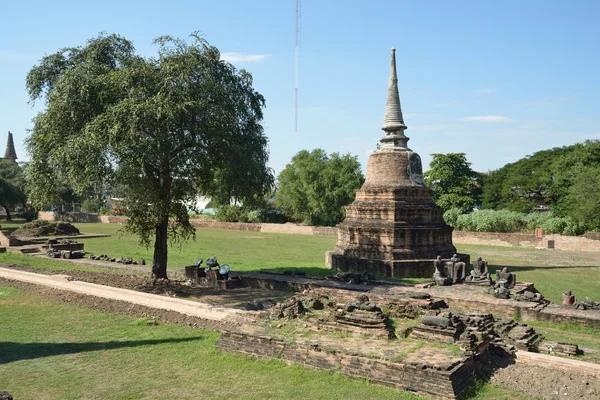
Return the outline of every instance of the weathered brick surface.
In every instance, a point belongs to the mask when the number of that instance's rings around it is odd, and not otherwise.
[[[228,331],[224,331],[221,336],[217,345],[221,350],[248,354],[265,358],[278,358],[308,367],[326,370],[334,370],[353,378],[363,378],[379,384],[394,387],[400,390],[408,390],[432,397],[436,399],[453,399],[461,396],[472,382],[475,366],[471,358],[451,366],[446,371],[438,366],[416,365],[409,365],[400,361],[396,362],[368,357],[364,355],[347,353],[343,351],[323,348],[317,344],[303,343],[287,343],[283,340]]]
[[[351,272],[362,272],[391,277],[424,277],[431,276],[432,262],[438,255],[448,259],[457,251],[452,243],[452,228],[445,223],[442,210],[434,203],[429,189],[413,181],[414,176],[410,171],[413,163],[409,162],[412,153],[407,150],[379,150],[370,155],[365,183],[356,193],[355,201],[346,208],[346,219],[338,225],[338,241],[334,250],[326,254],[327,265],[334,269]]]

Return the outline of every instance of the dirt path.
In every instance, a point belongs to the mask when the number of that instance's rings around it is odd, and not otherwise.
[[[110,312],[149,318],[213,330],[234,329],[254,318],[254,313],[232,308],[216,306],[207,303],[142,292],[125,288],[101,285],[100,282],[111,284],[112,280],[142,279],[140,277],[111,274],[102,274],[104,278],[111,277],[111,282],[102,282],[102,278],[94,273],[98,283],[93,283],[70,279],[64,275],[44,275],[16,269],[0,267],[0,285],[11,285],[32,293]],[[600,398],[600,366],[573,360],[530,353],[517,357],[517,362],[497,369],[491,378],[490,383],[511,388],[537,399],[577,399],[594,400]],[[131,283],[120,284],[126,287]]]
[[[183,314],[205,319],[217,321],[234,321],[242,319],[245,312],[237,309],[221,307],[199,302],[164,296],[159,296],[132,290],[79,281],[70,280],[64,275],[45,275],[5,268],[0,268],[0,278],[24,282],[96,297],[105,299],[122,301],[147,307],[179,312]]]

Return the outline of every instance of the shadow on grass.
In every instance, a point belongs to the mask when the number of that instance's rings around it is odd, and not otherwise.
[[[185,342],[204,339],[200,336],[195,336],[197,337],[130,341],[89,342],[77,343],[30,343],[0,342],[0,365],[16,361],[34,359],[44,357],[60,355],[80,353],[93,351],[110,350],[123,348]]]
[[[337,272],[331,269],[316,267],[274,267],[276,268],[263,269],[247,270],[242,272],[259,273],[277,273],[281,274],[285,272],[292,276],[297,275],[295,276],[318,277],[323,278],[328,276],[335,275]],[[401,278],[379,277],[378,275],[377,279],[397,283],[402,283],[411,285],[425,281],[430,280],[430,278]]]
[[[495,275],[495,270],[502,270],[503,267],[508,267],[509,271],[517,273],[519,272],[540,270],[544,271],[566,269],[564,270],[573,269],[591,269],[593,268],[600,269],[600,266],[514,266],[506,264],[501,265],[489,265],[488,268],[490,274]]]
[[[463,395],[463,399],[493,398],[494,397],[485,396],[490,388],[485,383],[489,383],[492,376],[498,370],[510,367],[516,363],[515,359],[503,350],[498,348],[490,348],[489,352],[485,355],[483,359],[480,359],[478,368],[474,372],[474,377],[475,379]]]
[[[291,275],[304,273],[308,277],[323,277],[328,276],[334,274],[333,270],[327,268],[317,267],[291,267],[284,266],[280,267],[264,269],[259,268],[251,270],[246,270],[243,272],[259,273],[263,272],[282,273],[287,272],[291,272]]]

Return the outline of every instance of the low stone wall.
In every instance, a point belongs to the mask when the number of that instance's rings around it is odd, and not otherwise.
[[[17,246],[21,244],[21,241],[15,237],[11,235],[9,231],[4,231],[0,230],[0,246],[10,247],[11,246]]]
[[[454,399],[463,395],[473,380],[473,375],[475,371],[475,363],[472,358],[466,358],[444,369],[439,367],[423,365],[410,365],[377,358],[371,358],[364,355],[323,348],[317,344],[289,343],[276,338],[224,331],[216,346],[225,351],[242,353],[265,358],[278,358],[307,367],[335,371],[352,378],[366,379],[376,383],[409,391],[439,399]]]
[[[84,223],[101,222],[100,216],[96,214],[79,212],[67,212],[47,211],[43,212],[39,211],[38,214],[38,219],[42,220],[70,222],[71,223],[76,222]]]
[[[105,223],[126,223],[128,219],[127,217],[123,216],[122,216],[121,216],[102,215],[101,217],[100,215],[100,222]]]
[[[596,240],[600,241],[600,232],[588,232],[584,234],[583,237],[588,238],[586,239]]]
[[[239,230],[246,231],[253,231],[257,232],[260,231],[260,224],[246,223],[237,223],[227,222],[211,221],[195,220],[191,219],[191,224],[196,227],[206,228],[221,229]]]
[[[457,231],[453,230],[453,244],[478,244],[502,246],[531,247],[539,247],[542,243],[540,239],[536,238],[534,234],[516,233],[503,233],[458,231]]]
[[[515,247],[548,248],[548,241],[553,240],[555,249],[575,251],[600,251],[600,233],[591,232],[581,236],[546,235],[541,239],[532,234],[520,233],[467,232],[463,231],[454,231],[452,235],[454,244],[476,244]],[[334,227],[303,226],[290,223],[283,224],[261,223],[243,223],[197,220],[192,219],[191,224],[196,227],[205,228],[226,229],[272,233],[280,233],[337,236],[338,229]],[[65,219],[59,219],[71,222],[93,222],[116,223],[126,223],[127,217],[122,216],[100,216],[98,221],[69,221]],[[86,214],[84,213],[62,213],[66,214]],[[39,216],[40,219],[50,219]],[[39,214],[53,214],[40,212]]]
[[[587,233],[582,236],[544,235],[543,238],[537,238],[534,234],[518,233],[469,232],[463,231],[453,231],[453,244],[476,244],[515,247],[544,248],[549,248],[549,241],[553,241],[554,249],[573,251],[600,251],[600,239],[596,239],[597,233]]]
[[[326,235],[337,236],[337,228],[333,227],[302,226],[290,223],[281,224],[267,223],[245,223],[225,222],[213,221],[195,220],[191,219],[191,224],[196,227],[250,231],[269,233],[284,233],[293,234],[316,235]]]

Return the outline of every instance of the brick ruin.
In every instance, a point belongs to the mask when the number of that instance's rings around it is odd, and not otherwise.
[[[452,243],[452,228],[446,224],[442,217],[443,211],[433,202],[430,190],[423,183],[421,157],[406,146],[409,138],[404,135],[405,126],[400,103],[397,83],[395,49],[392,49],[387,104],[380,149],[371,154],[368,163],[365,183],[356,193],[356,199],[346,210],[346,218],[338,227],[338,241],[334,250],[326,253],[327,265],[334,270],[360,273],[367,272],[377,276],[396,277],[427,277],[432,275],[432,261],[439,255],[448,259],[457,251]],[[465,263],[469,263],[468,256],[463,256]]]
[[[547,341],[531,327],[524,323],[507,318],[496,318],[489,313],[450,310],[444,301],[429,294],[397,291],[361,292],[324,287],[307,290],[258,313],[252,326],[223,332],[217,345],[221,350],[268,358],[275,358],[313,368],[335,371],[353,378],[363,378],[374,382],[438,399],[463,398],[475,379],[487,379],[494,368],[490,361],[496,357],[506,358],[508,364],[514,362],[518,350],[566,356],[582,354],[577,345]],[[425,344],[415,345],[415,340]]]

